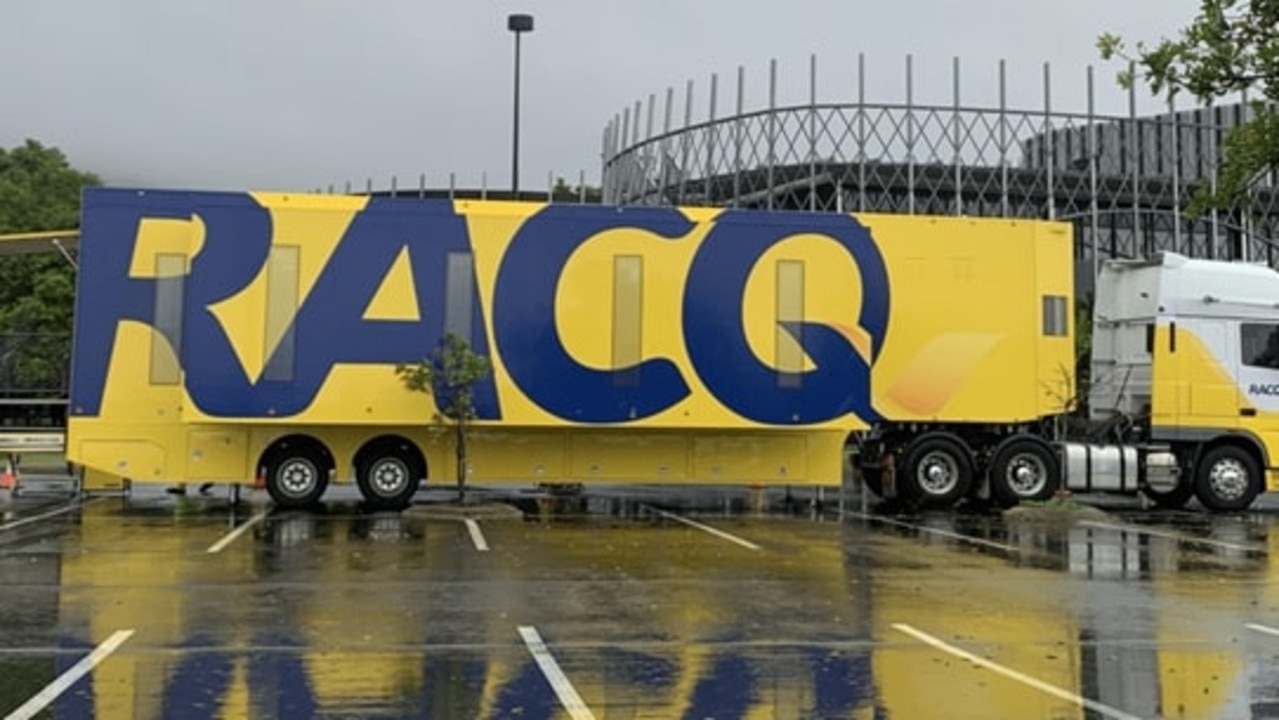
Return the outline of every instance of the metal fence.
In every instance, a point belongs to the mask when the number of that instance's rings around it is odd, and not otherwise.
[[[600,189],[587,184],[585,170],[580,170],[567,177],[551,172],[547,174],[544,185],[523,188],[517,192],[498,187],[490,187],[490,179],[485,171],[477,176],[460,176],[454,172],[432,177],[423,172],[403,183],[398,175],[390,176],[388,184],[383,185],[369,177],[359,184],[347,181],[340,186],[315,187],[311,191],[318,194],[364,195],[410,199],[487,200],[516,200],[540,202],[592,204],[601,202]]]
[[[1076,258],[1132,257],[1167,248],[1196,256],[1279,262],[1279,202],[1274,175],[1256,177],[1250,193],[1254,211],[1212,212],[1193,218],[1184,212],[1198,186],[1215,183],[1219,156],[1229,130],[1251,116],[1246,96],[1226,107],[1138,114],[1137,91],[1110,90],[1129,105],[1126,115],[1101,114],[1093,67],[1086,68],[1083,107],[1063,108],[1054,93],[1052,68],[1045,63],[1034,107],[1011,104],[1006,63],[997,66],[997,97],[983,102],[966,102],[958,58],[952,63],[949,103],[917,103],[913,58],[906,56],[904,100],[890,103],[868,100],[865,56],[858,56],[855,80],[836,83],[856,90],[852,101],[819,101],[816,57],[810,59],[807,102],[780,104],[776,61],[770,61],[766,104],[747,108],[745,70],[738,68],[733,104],[725,113],[718,76],[711,75],[703,119],[693,117],[698,94],[693,81],[687,81],[681,109],[674,88],[667,89],[662,105],[654,94],[619,113],[603,131],[602,201],[615,204],[734,206],[775,210],[854,211],[1059,219],[1076,224]]]
[[[66,398],[69,387],[69,377],[71,338],[69,334],[55,333],[9,333],[0,335],[0,400],[18,400],[34,398]]]
[[[56,429],[65,427],[69,380],[71,336],[64,333],[0,333],[0,429],[11,431],[17,429]]]

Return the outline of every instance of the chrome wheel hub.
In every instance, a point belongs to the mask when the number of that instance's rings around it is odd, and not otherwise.
[[[1029,497],[1042,491],[1048,480],[1048,470],[1039,456],[1027,453],[1014,456],[1008,464],[1005,471],[1008,487],[1014,491],[1018,496]]]
[[[959,469],[956,460],[949,454],[942,452],[933,452],[928,454],[920,461],[917,471],[917,480],[920,488],[931,495],[943,495],[953,491],[959,481]]]
[[[374,491],[381,495],[388,496],[396,495],[404,489],[410,481],[410,473],[406,463],[396,458],[383,458],[373,463],[369,471],[370,484]]]
[[[1231,501],[1243,497],[1247,491],[1248,485],[1248,476],[1247,471],[1239,461],[1228,457],[1219,461],[1212,466],[1209,475],[1209,483],[1214,493],[1224,500]]]
[[[283,463],[277,473],[279,490],[292,497],[303,497],[312,491],[318,483],[318,470],[314,464],[303,458],[294,458]]]

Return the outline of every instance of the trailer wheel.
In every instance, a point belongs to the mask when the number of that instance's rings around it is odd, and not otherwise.
[[[927,435],[918,439],[909,446],[902,457],[901,471],[898,475],[897,481],[905,497],[925,507],[949,507],[967,494],[971,486],[973,477],[973,466],[968,453],[960,441],[941,435]]]
[[[267,464],[265,476],[266,489],[274,502],[280,507],[289,509],[313,506],[323,496],[329,481],[326,463],[308,447],[304,445],[279,453]]]
[[[389,448],[386,452],[379,453],[365,461],[357,470],[357,484],[362,495],[367,504],[376,509],[393,509],[398,510],[408,506],[418,489],[423,472],[418,466],[416,459],[398,451]]]
[[[1009,439],[997,450],[990,467],[991,494],[1004,505],[1014,506],[1024,501],[1042,501],[1051,498],[1059,489],[1061,481],[1060,463],[1055,453],[1041,440],[1031,437],[1022,437]]]
[[[1261,473],[1256,460],[1248,451],[1234,445],[1222,445],[1207,451],[1201,459],[1196,470],[1194,491],[1196,496],[1205,507],[1213,511],[1236,511],[1246,509],[1254,500],[1261,490]]]

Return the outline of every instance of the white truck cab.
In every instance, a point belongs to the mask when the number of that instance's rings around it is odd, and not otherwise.
[[[1147,261],[1107,261],[1098,278],[1093,320],[1091,374],[1086,391],[1089,423],[1086,441],[1063,444],[1066,488],[1111,491],[1139,489],[1161,506],[1180,508],[1194,496],[1209,510],[1225,511],[1246,509],[1261,492],[1279,489],[1279,469],[1272,466],[1279,453],[1279,273],[1265,266],[1236,262],[1191,259],[1175,253],[1163,253]]]

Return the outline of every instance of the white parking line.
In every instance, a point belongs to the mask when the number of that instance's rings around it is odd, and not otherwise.
[[[531,626],[519,626],[519,632],[533,657],[554,690],[561,703],[574,720],[594,720],[594,716],[566,677],[549,651],[535,628]]]
[[[1188,544],[1195,544],[1254,553],[1267,554],[1267,550],[1259,546],[1245,545],[1167,532],[1135,525],[1123,525],[1104,523],[1093,521],[1079,521],[1079,525],[1089,527],[1141,534],[1169,539]]]
[[[751,550],[761,550],[760,546],[728,533],[696,522],[683,517],[654,508],[655,512],[663,516],[704,531],[734,543]]]
[[[255,515],[245,522],[235,528],[213,545],[208,548],[207,552],[211,554],[219,552],[245,532],[252,526],[263,520],[267,515],[267,511],[262,511]]]
[[[68,689],[133,635],[134,629],[117,631],[105,641],[94,649],[89,655],[82,659],[21,706],[6,716],[6,720],[28,720],[34,717],[60,695]]]
[[[967,652],[905,624],[894,624],[893,627],[922,641],[927,644],[1048,694],[1073,703],[1108,717],[1124,720],[1141,720],[1138,717],[1081,696]]]
[[[1245,625],[1247,628],[1257,632],[1274,636],[1279,636],[1279,629],[1274,628],[1267,626],[1253,623],[1249,623]]]
[[[1021,552],[1021,548],[994,542],[980,538],[976,538],[949,531],[916,524],[899,521],[884,517],[859,513],[851,513],[851,515],[868,521],[881,522],[953,539],[966,543],[977,545],[1015,554]]]
[[[481,530],[477,522],[470,518],[465,518],[464,521],[466,525],[473,543],[478,551],[484,552],[490,549]]]
[[[8,523],[0,526],[0,531],[10,530],[43,520],[52,517],[70,512],[79,509],[90,502],[94,502],[96,499],[81,503],[77,503],[48,512]]]

